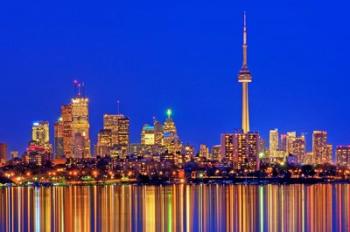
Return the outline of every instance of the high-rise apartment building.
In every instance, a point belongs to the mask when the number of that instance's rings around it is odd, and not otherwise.
[[[274,155],[277,151],[279,148],[279,136],[278,129],[273,129],[275,130],[270,130],[269,137],[269,149],[270,155],[274,156]]]
[[[336,161],[337,165],[344,167],[350,167],[350,145],[341,145],[336,147]]]
[[[313,132],[312,143],[312,149],[314,160],[315,163],[318,164],[330,163],[332,160],[332,151],[331,147],[327,143],[327,132],[325,131],[315,131]]]
[[[289,154],[296,156],[298,164],[299,163],[303,163],[306,151],[306,146],[305,137],[303,134],[302,136],[296,137],[295,138],[291,143],[291,146]]]
[[[236,161],[235,158],[236,140],[236,135],[233,133],[226,133],[221,135],[221,143],[220,147],[221,151],[221,157],[226,160],[233,162]]]
[[[258,169],[259,163],[258,159],[259,149],[260,137],[258,133],[252,132],[248,132],[250,133],[240,133],[236,134],[237,140],[236,146],[237,146],[236,152],[235,156],[237,157],[236,167],[238,170],[242,170],[250,172],[254,171]]]

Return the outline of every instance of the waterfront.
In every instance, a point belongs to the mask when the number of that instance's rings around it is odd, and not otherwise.
[[[133,185],[46,187],[9,187],[0,189],[0,231],[332,231],[349,231],[350,185],[342,184],[292,185],[202,185],[139,186]]]

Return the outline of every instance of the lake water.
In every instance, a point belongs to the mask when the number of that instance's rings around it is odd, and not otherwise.
[[[127,185],[119,186],[85,186],[29,188],[25,187],[0,188],[0,231],[142,231],[255,231],[350,231],[349,221],[350,217],[350,185],[335,184],[303,185],[221,185],[217,184],[207,185],[140,186]]]

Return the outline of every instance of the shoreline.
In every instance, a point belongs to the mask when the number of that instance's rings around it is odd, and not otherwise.
[[[196,185],[200,184],[213,185],[219,184],[220,185],[288,185],[301,184],[305,185],[324,184],[350,184],[350,179],[317,178],[262,178],[243,177],[239,178],[207,179],[190,179],[186,181],[182,180],[164,181],[144,181],[144,182],[135,180],[133,181],[123,181],[119,180],[111,181],[101,181],[79,182],[51,183],[47,183],[31,182],[22,184],[8,183],[0,183],[0,188],[15,187],[58,187],[81,186],[108,186],[113,185],[120,186],[124,185],[153,186],[157,186],[178,185],[182,184],[187,185]]]

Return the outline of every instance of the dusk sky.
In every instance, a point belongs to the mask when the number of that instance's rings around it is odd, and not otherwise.
[[[241,86],[236,80],[241,64],[242,22],[243,11],[247,11],[248,23],[248,63],[254,79],[250,86],[250,104],[251,130],[259,131],[266,140],[269,129],[278,128],[281,132],[290,131],[305,132],[310,146],[312,129],[328,130],[331,144],[350,144],[349,70],[350,38],[349,21],[349,1],[260,1],[185,1],[97,1],[93,3],[85,1],[4,1],[0,8],[0,77],[1,81],[0,100],[1,110],[0,119],[0,141],[9,144],[10,150],[18,149],[22,152],[31,137],[31,126],[34,121],[49,120],[53,133],[53,123],[60,117],[60,106],[69,102],[73,94],[72,80],[77,79],[85,82],[87,95],[90,100],[90,115],[92,144],[96,144],[96,134],[102,127],[103,113],[115,113],[117,99],[121,101],[120,109],[131,121],[131,142],[139,142],[143,123],[152,123],[153,115],[163,122],[166,108],[171,107],[181,140],[197,146],[201,143],[211,145],[218,144],[221,132],[230,132],[241,126]]]

